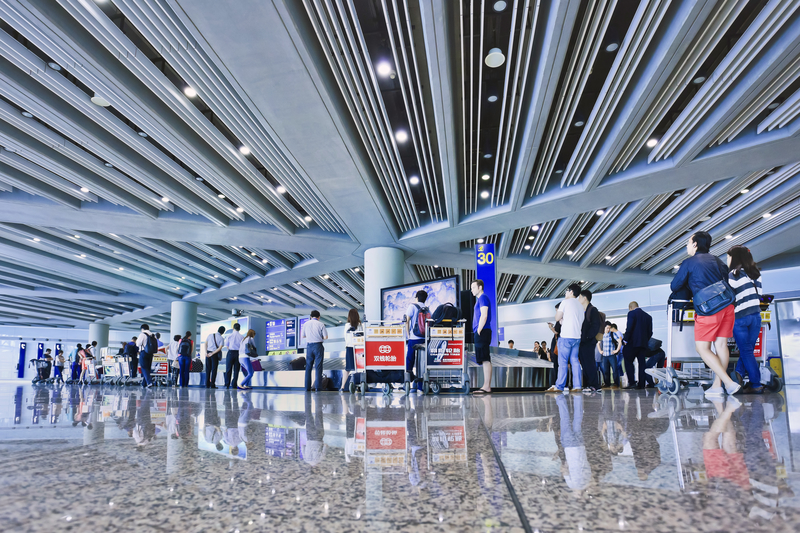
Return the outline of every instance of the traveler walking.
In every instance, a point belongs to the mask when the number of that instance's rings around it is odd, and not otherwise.
[[[79,354],[83,349],[82,345],[79,342],[74,349],[70,352],[69,357],[71,369],[71,380],[75,381],[79,379],[81,364],[80,356]]]
[[[471,283],[471,290],[476,299],[475,306],[473,312],[473,335],[476,359],[477,364],[483,366],[483,386],[475,392],[478,394],[486,394],[491,393],[492,367],[490,352],[490,346],[492,338],[492,332],[491,328],[492,322],[492,313],[490,301],[484,292],[484,284],[483,280],[477,279]]]
[[[759,394],[763,393],[759,367],[754,354],[754,350],[761,330],[760,297],[763,293],[760,270],[754,261],[751,252],[745,246],[737,245],[729,249],[727,253],[727,263],[730,270],[729,277],[729,282],[736,295],[735,308],[735,319],[733,333],[739,352],[739,359],[736,366],[736,371],[741,375],[748,374],[749,382],[744,392]]]
[[[170,385],[177,385],[179,380],[179,372],[178,351],[182,337],[178,334],[173,336],[173,339],[170,343],[167,349],[167,354],[170,376]]]
[[[221,359],[221,354],[224,343],[223,335],[226,329],[224,326],[220,326],[216,333],[209,334],[206,339],[206,359],[205,363],[206,377],[206,388],[216,389],[216,382],[219,363]]]
[[[704,392],[708,396],[733,395],[741,389],[740,385],[732,380],[727,373],[729,354],[726,340],[733,335],[735,294],[728,284],[728,268],[719,258],[709,253],[712,240],[708,232],[700,231],[692,235],[687,242],[687,252],[690,257],[683,261],[669,288],[674,292],[688,288],[693,296],[695,311],[695,348],[705,363],[716,375],[711,387]],[[716,354],[711,349],[711,343],[715,344]]]
[[[240,334],[241,325],[237,323],[233,325],[233,330],[224,343],[228,349],[226,360],[226,370],[224,379],[226,388],[237,387],[239,370],[240,370],[239,353],[243,339],[241,332]]]
[[[191,359],[193,352],[193,342],[191,339],[191,332],[187,331],[183,338],[179,340],[179,344],[177,350],[177,359],[179,366],[179,379],[180,387],[188,387],[189,381],[191,363]],[[180,337],[178,334],[176,337]]]
[[[636,388],[644,389],[646,385],[645,360],[649,353],[648,345],[652,334],[652,317],[638,306],[637,301],[631,301],[629,305],[626,330],[624,337],[625,345],[624,349],[625,371],[628,378],[628,389]],[[638,378],[634,386],[634,359],[638,364]]]
[[[348,313],[347,323],[345,327],[346,355],[345,371],[342,377],[342,384],[339,392],[347,391],[348,381],[350,377],[350,373],[355,371],[355,359],[354,350],[356,333],[364,331],[357,310],[352,307]]]
[[[63,351],[59,350],[56,355],[55,364],[54,376],[55,382],[60,383],[64,383],[63,374],[63,370],[65,362],[65,359],[63,355]]]
[[[585,312],[584,320],[581,326],[581,339],[579,347],[579,359],[581,364],[584,387],[583,392],[596,392],[600,387],[598,379],[597,363],[595,353],[597,342],[597,335],[603,326],[600,314],[596,307],[591,304],[592,294],[590,290],[581,290],[580,295],[578,299]]]
[[[328,335],[325,326],[320,320],[321,315],[318,310],[313,310],[310,314],[310,319],[303,325],[302,337],[306,339],[307,345],[306,352],[305,387],[306,391],[318,391],[322,385],[322,371],[324,352],[323,341],[328,339]],[[315,379],[312,388],[311,379],[311,370],[313,365],[315,373]]]
[[[572,388],[574,392],[581,392],[581,371],[579,359],[579,350],[582,327],[586,312],[578,299],[581,289],[577,283],[573,283],[566,289],[565,298],[558,306],[556,313],[555,320],[561,323],[561,330],[558,340],[558,358],[559,362],[557,383],[546,392],[563,392],[567,382],[568,363],[571,367],[573,379]]]
[[[255,358],[258,356],[255,338],[256,333],[253,329],[249,329],[246,335],[243,348],[240,352],[239,361],[245,376],[241,384],[238,388],[242,390],[247,390],[252,389],[251,382],[254,373],[251,358]]]
[[[153,381],[151,377],[152,363],[153,356],[158,350],[157,338],[151,333],[147,324],[142,324],[140,328],[141,332],[136,341],[136,345],[139,349],[139,360],[143,378],[143,386],[149,388],[153,386]]]
[[[415,346],[424,342],[425,336],[426,321],[431,315],[429,310],[424,304],[428,298],[428,293],[422,289],[416,292],[414,300],[408,307],[405,314],[406,338],[407,353],[406,354],[406,370],[409,374],[413,373],[415,362]],[[414,380],[413,389],[416,392],[416,383]]]
[[[138,375],[138,348],[136,344],[137,339],[134,335],[129,343],[125,344],[125,350],[123,353],[124,356],[128,358],[129,369],[130,377],[135,379]]]

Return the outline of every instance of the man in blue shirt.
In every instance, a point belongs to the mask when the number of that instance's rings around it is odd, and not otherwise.
[[[484,281],[477,279],[471,283],[471,291],[476,299],[473,315],[473,340],[475,348],[476,361],[478,365],[482,365],[484,378],[482,387],[475,393],[482,394],[486,394],[491,393],[492,368],[491,359],[489,348],[492,338],[491,326],[492,322],[490,300],[484,293]]]

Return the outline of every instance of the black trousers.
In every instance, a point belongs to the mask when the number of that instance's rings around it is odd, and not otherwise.
[[[579,348],[579,358],[582,369],[582,381],[584,387],[591,387],[596,389],[600,388],[595,357],[595,350],[596,340],[593,339],[589,341],[581,341]]]
[[[130,376],[132,378],[136,378],[138,375],[138,365],[139,367],[138,355],[130,356],[129,364]]]
[[[623,353],[625,364],[625,372],[628,377],[628,386],[630,387],[634,385],[633,379],[634,375],[634,360],[638,361],[638,378],[636,384],[637,388],[645,388],[646,379],[645,366],[645,358],[648,352],[647,347],[634,347],[627,345],[623,348]]]
[[[206,387],[208,388],[215,385],[217,377],[217,373],[219,364],[219,354],[207,357],[205,358],[206,366],[205,370],[206,372]]]
[[[232,385],[236,389],[238,382],[238,376],[240,368],[239,359],[239,350],[229,350],[227,354],[226,360],[225,387],[228,388]]]

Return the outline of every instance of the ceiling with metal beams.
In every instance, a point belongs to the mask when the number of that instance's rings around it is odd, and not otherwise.
[[[457,0],[243,0],[233,3],[208,0],[8,0],[0,4],[0,323],[77,328],[96,320],[123,327],[144,321],[167,325],[172,300],[196,301],[207,321],[226,317],[234,306],[252,315],[275,318],[321,309],[329,324],[337,324],[351,307],[362,308],[364,295],[363,251],[373,246],[394,246],[405,250],[408,281],[458,275],[468,284],[474,277],[474,246],[494,242],[498,253],[498,296],[503,305],[556,296],[572,281],[596,291],[664,284],[685,256],[684,243],[693,230],[710,231],[717,255],[733,244],[747,244],[760,262],[786,263],[800,246],[800,0],[639,1],[633,0]]]

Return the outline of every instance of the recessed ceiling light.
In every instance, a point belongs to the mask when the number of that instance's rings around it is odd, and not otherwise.
[[[35,242],[40,242],[40,238],[33,237],[35,238],[31,239]]]
[[[498,99],[499,98],[495,95],[490,95],[487,99],[488,101],[492,103],[497,101]]]
[[[96,96],[91,97],[90,101],[94,104],[101,107],[107,107],[111,105],[106,99],[101,96],[100,96],[94,95]]]
[[[415,185],[419,184],[420,181],[418,177],[416,176],[412,176],[409,178],[409,182],[411,185]]]
[[[749,191],[749,189],[743,189],[739,192],[742,194],[747,194]]]
[[[559,174],[563,173],[563,169],[559,169],[555,170],[556,175],[557,174]]]
[[[311,216],[306,215],[304,218],[305,221],[307,222],[311,222],[313,220]]]
[[[255,252],[251,252],[250,255],[252,256],[256,256],[256,253]]]
[[[60,71],[63,69],[62,68],[58,63],[54,62],[49,62],[48,65],[50,68],[56,71]]]
[[[493,8],[496,12],[500,12],[506,9],[507,5],[507,2],[503,0],[498,0],[493,4]]]
[[[439,265],[434,265],[434,268],[439,268]]]
[[[21,115],[27,118],[33,118],[33,114],[27,111],[23,111],[22,110]]]
[[[80,239],[80,237],[81,236],[77,235],[72,236],[76,239]]]
[[[81,259],[82,258],[84,258],[87,256],[84,254],[80,254]]]
[[[377,64],[376,70],[377,74],[382,77],[386,77],[390,76],[392,72],[392,68],[391,64],[387,61],[382,61]]]
[[[360,268],[359,267],[355,267],[354,270],[356,272],[360,272]]]
[[[771,213],[765,213],[761,216],[764,218],[770,218],[772,216]]]
[[[536,238],[532,235],[528,237],[528,240],[533,240]]]
[[[247,146],[241,145],[238,150],[241,154],[245,156],[250,154],[250,150]]]
[[[606,257],[605,255],[605,260],[612,260],[613,257],[609,255],[607,255]]]
[[[574,252],[570,250],[569,250],[565,253],[569,256],[573,255]]]
[[[651,222],[650,220],[647,220],[643,223],[648,224],[652,223]]]
[[[581,120],[577,121],[574,124],[575,127],[583,127],[585,124],[585,122]]]
[[[488,191],[482,191],[480,194],[481,198],[485,199],[489,198],[490,194]]]
[[[479,238],[475,241],[480,244],[484,243],[484,239],[483,238]]]
[[[197,176],[196,175],[195,180],[199,182],[204,182],[204,178],[200,177],[201,176]]]
[[[488,67],[492,68],[496,68],[501,66],[505,61],[505,57],[500,48],[492,48],[487,55],[485,59],[485,63]]]
[[[619,44],[617,43],[609,43],[605,48],[606,51],[609,52],[614,52],[619,48]]]
[[[90,190],[86,187],[81,187],[80,191],[84,193],[88,193],[89,191]]]
[[[214,278],[218,278],[218,275],[214,274],[216,275],[213,275]]]
[[[504,296],[503,301],[507,301],[507,297],[505,297]]]
[[[180,290],[179,287],[175,287],[174,290]]]
[[[539,227],[538,225],[533,225],[531,228],[532,231],[538,231]]]
[[[185,276],[182,276],[181,279],[184,280],[186,279]]]
[[[422,214],[426,214],[427,212],[427,211],[423,209],[419,211],[421,215]]]
[[[680,192],[677,192],[673,194],[674,197],[678,197],[682,195],[681,194]]]
[[[408,135],[406,131],[402,130],[398,130],[395,135],[397,142],[401,143],[405,143],[408,139]]]
[[[241,207],[237,207],[236,210],[239,213],[243,213],[244,211],[245,210]]]
[[[147,138],[148,136],[148,134],[147,133],[143,131],[138,131],[140,132],[137,132],[140,137]]]
[[[727,235],[726,234],[725,239],[729,240],[732,239],[733,239],[733,235],[729,235],[731,234]]]
[[[704,76],[696,76],[692,81],[692,83],[697,85],[702,84],[705,80],[706,82],[706,77]]]
[[[491,178],[489,174],[485,174],[481,176],[481,178],[483,181],[487,181]]]
[[[487,153],[486,155],[485,153],[483,157],[486,159],[488,159],[492,157],[492,154]]]
[[[237,268],[236,266],[235,271],[241,271],[241,270],[238,266]]]
[[[113,164],[109,162],[105,162],[104,165],[109,168],[113,168]]]
[[[183,91],[186,96],[190,98],[193,98],[197,96],[197,92],[194,88],[190,86],[186,86]]]
[[[649,148],[651,148],[655,147],[658,143],[658,139],[652,138],[646,142],[646,146]]]
[[[276,191],[280,194],[284,194],[287,192],[284,186],[279,185],[278,187],[277,185]]]
[[[537,294],[534,295],[537,297],[539,297],[541,295],[537,293]]]
[[[125,269],[123,267],[119,267],[118,270],[122,271]]]
[[[772,103],[767,106],[767,109],[771,109],[769,110],[775,109],[780,106],[780,102],[777,102],[777,101]]]
[[[116,254],[120,254],[121,252],[114,250],[113,253]]]
[[[705,216],[698,219],[702,222],[704,222],[709,220],[712,218],[709,216]]]
[[[217,198],[223,199],[227,197],[225,195],[220,193],[221,194],[216,195],[219,197]]]
[[[596,215],[600,216],[604,214],[606,212],[602,209],[596,211]]]
[[[532,247],[529,245],[525,245],[524,248],[526,250],[528,250]]]
[[[165,196],[166,197],[162,197],[161,200],[162,202],[167,203],[169,202],[169,198]]]

